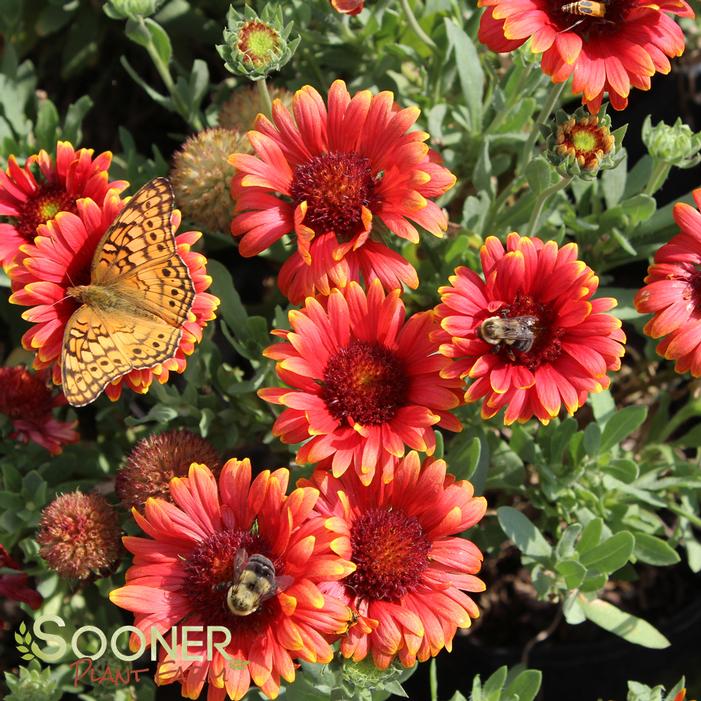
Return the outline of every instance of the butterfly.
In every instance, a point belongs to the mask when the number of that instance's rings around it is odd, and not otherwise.
[[[145,185],[132,197],[99,242],[92,260],[89,284],[69,287],[66,293],[83,304],[69,318],[63,336],[61,368],[63,390],[67,400],[72,406],[83,406],[95,400],[110,383],[133,370],[150,368],[174,356],[181,340],[183,324],[187,318],[195,297],[195,288],[186,265],[178,254],[171,223],[175,195],[167,178],[156,178]]]

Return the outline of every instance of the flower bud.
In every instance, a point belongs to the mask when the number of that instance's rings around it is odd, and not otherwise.
[[[624,134],[625,128],[612,133],[610,129],[611,121],[604,108],[596,115],[591,115],[586,107],[580,107],[571,116],[562,110],[557,111],[551,125],[543,128],[543,132],[546,139],[546,156],[563,176],[578,177],[584,179],[594,179],[600,170],[614,168],[620,161],[624,154],[620,151],[620,144]]]
[[[651,157],[655,160],[662,161],[682,169],[694,167],[701,161],[701,132],[695,134],[688,125],[682,123],[681,118],[677,118],[674,124],[670,126],[661,121],[656,125],[652,127],[650,115],[648,115],[642,127],[642,139]]]
[[[112,19],[128,19],[135,20],[152,15],[158,10],[164,0],[109,0],[103,7],[104,12]]]
[[[300,37],[289,39],[293,23],[283,26],[282,7],[269,4],[265,6],[260,16],[247,4],[242,15],[231,6],[227,16],[228,27],[223,32],[224,44],[216,47],[224,61],[226,69],[237,75],[247,77],[252,80],[259,80],[266,77],[271,72],[280,70],[292,57],[300,41]]]
[[[189,138],[173,158],[173,165],[170,175],[178,205],[185,217],[206,230],[228,231],[234,208],[234,203],[231,196],[231,180],[234,174],[234,167],[228,163],[228,158],[231,153],[251,150],[248,141],[236,131],[220,128],[212,128],[200,132]]]
[[[103,496],[96,493],[86,494],[77,491],[69,494],[60,495],[43,510],[36,539],[40,546],[40,555],[54,571],[64,578],[82,580],[109,575],[116,565],[121,549],[120,529],[116,512]]]

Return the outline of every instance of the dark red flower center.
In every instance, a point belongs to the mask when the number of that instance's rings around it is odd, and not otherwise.
[[[324,371],[324,376],[320,394],[332,416],[342,422],[348,421],[365,425],[379,425],[390,421],[396,414],[399,408],[405,404],[408,387],[408,379],[402,363],[395,353],[377,343],[354,340],[346,347],[341,349],[330,358]]]
[[[42,185],[32,197],[22,204],[19,217],[16,218],[15,226],[19,233],[30,242],[36,235],[36,230],[38,226],[54,218],[59,211],[77,212],[75,199],[65,191],[62,187],[54,185]]]
[[[0,369],[0,412],[13,419],[21,419],[31,421],[43,420],[48,417],[53,405],[52,393],[45,383],[37,376],[32,374],[22,367],[6,367]]]
[[[593,36],[609,34],[618,32],[629,11],[636,3],[630,0],[589,0],[585,2],[568,2],[561,0],[550,0],[548,13],[552,21],[556,24],[559,31],[572,31],[586,39]]]
[[[411,592],[419,585],[423,573],[428,566],[431,544],[417,518],[389,508],[377,508],[366,511],[356,519],[351,529],[352,560],[358,569],[346,579],[346,584],[357,597],[370,600],[396,601],[406,594]]]
[[[500,315],[505,318],[524,316],[536,317],[538,320],[533,329],[534,339],[531,348],[526,352],[518,350],[515,346],[504,343],[494,346],[495,352],[499,354],[505,362],[523,366],[534,372],[540,365],[552,363],[562,354],[562,338],[565,334],[564,330],[554,325],[556,314],[550,306],[537,302],[530,296],[518,294],[511,305],[500,310]]]
[[[303,223],[319,235],[333,231],[340,241],[348,241],[363,231],[362,212],[363,207],[371,209],[375,185],[369,159],[353,152],[348,153],[331,153],[315,157],[304,163],[296,166],[291,191],[292,198],[296,206],[306,201],[308,207]]]
[[[227,595],[229,587],[234,584],[234,574],[236,554],[243,547],[249,556],[258,553],[272,558],[276,573],[280,575],[283,563],[271,557],[269,547],[261,538],[249,532],[240,530],[216,531],[199,543],[187,558],[184,567],[186,576],[182,591],[190,602],[193,612],[199,616],[205,625],[225,625],[233,629],[238,628],[254,634],[269,624],[279,614],[279,605],[274,597],[266,600],[259,610],[245,617],[234,615],[229,609],[227,603]]]

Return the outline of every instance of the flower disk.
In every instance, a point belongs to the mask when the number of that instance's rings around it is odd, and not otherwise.
[[[602,16],[574,14],[564,9],[569,4],[559,0],[479,0],[478,6],[487,8],[480,22],[479,39],[494,52],[509,52],[531,39],[531,51],[542,54],[541,68],[556,83],[561,83],[573,77],[572,88],[574,94],[582,94],[582,101],[594,115],[600,109],[604,92],[608,92],[612,106],[618,110],[626,108],[631,87],[646,90],[650,89],[652,76],[657,72],[668,74],[671,68],[668,57],[679,57],[685,49],[684,34],[671,15],[693,18],[694,14],[685,0],[662,0],[654,4],[644,0],[615,0],[601,5],[605,7]]]
[[[456,180],[439,162],[439,156],[424,143],[429,134],[411,129],[420,114],[415,107],[400,109],[394,102],[392,93],[362,91],[351,97],[343,81],[335,81],[329,91],[327,106],[317,91],[306,85],[293,96],[292,113],[278,100],[274,101],[272,122],[260,115],[249,138],[256,155],[235,152],[230,159],[237,171],[231,186],[237,212],[230,227],[234,236],[241,237],[239,250],[243,256],[257,255],[286,234],[296,234],[296,251],[283,265],[278,282],[281,290],[295,304],[318,292],[328,295],[332,287],[344,287],[351,281],[379,279],[386,290],[419,285],[415,269],[379,239],[380,229],[414,243],[419,242],[418,226],[439,237],[447,229],[447,216],[432,199],[444,194]]]
[[[690,371],[695,378],[701,376],[701,215],[698,210],[701,206],[701,188],[693,192],[696,208],[684,203],[677,203],[674,208],[674,218],[681,231],[659,249],[645,279],[646,285],[636,294],[635,305],[638,312],[655,314],[644,327],[644,333],[653,338],[663,337],[657,347],[657,352],[665,358],[676,361],[675,370],[680,373]]]
[[[473,402],[483,398],[482,418],[491,418],[505,407],[504,423],[525,422],[534,416],[544,423],[557,416],[563,403],[571,416],[586,400],[588,393],[601,391],[609,386],[608,371],[619,369],[625,340],[620,321],[607,312],[617,304],[613,298],[591,299],[598,288],[598,279],[590,268],[577,259],[577,246],[571,243],[559,248],[556,243],[510,233],[505,248],[497,238],[489,237],[480,251],[485,281],[468,268],[458,268],[450,279],[450,285],[439,289],[442,302],[436,309],[442,328],[434,337],[443,342],[439,352],[457,361],[443,373],[473,380],[465,394],[465,401]],[[485,320],[497,316],[507,321],[516,317],[531,317],[536,320],[532,328],[531,346],[527,351],[507,342],[489,343],[481,336],[480,328]]]
[[[100,494],[84,494],[78,491],[59,496],[43,510],[36,541],[41,545],[40,554],[51,568],[64,578],[86,580],[109,574],[114,568],[121,553],[120,530],[116,512]]]
[[[126,585],[110,593],[112,602],[135,613],[134,624],[148,636],[153,625],[166,634],[172,626],[226,626],[232,636],[223,653],[218,645],[208,660],[206,630],[194,631],[185,658],[180,637],[172,654],[162,649],[156,674],[157,684],[181,682],[183,696],[197,699],[207,681],[209,700],[242,699],[253,681],[271,699],[279,694],[281,678],[290,683],[295,679],[294,659],[326,664],[334,657],[330,642],[346,628],[351,614],[344,602],[322,594],[319,588],[349,575],[355,569],[348,559],[351,545],[347,534],[338,532],[337,525],[313,511],[319,492],[312,487],[299,487],[286,496],[289,470],[264,471],[252,480],[250,462],[228,460],[217,481],[206,465],[192,465],[186,478],[174,478],[170,485],[172,502],[149,498],[143,515],[133,510],[134,519],[148,537],[126,537],[123,542],[135,558],[126,576]],[[246,616],[232,615],[226,602],[228,588],[232,585],[237,553],[243,548],[248,556],[263,555],[274,564],[276,581],[288,580],[268,598],[259,602],[259,608]]]
[[[415,314],[405,321],[405,310],[398,291],[386,295],[377,279],[366,294],[355,281],[343,290],[334,289],[329,298],[309,299],[302,310],[288,313],[292,331],[275,331],[286,341],[269,347],[264,354],[278,361],[277,373],[288,388],[269,388],[258,391],[265,400],[287,407],[275,422],[273,433],[286,443],[298,443],[309,439],[296,454],[299,463],[316,463],[328,458],[334,474],[338,476],[351,466],[368,484],[378,468],[389,481],[396,461],[405,453],[405,446],[431,454],[435,448],[434,424],[450,430],[460,430],[461,424],[449,412],[459,404],[460,380],[442,378],[441,373],[447,371],[450,361],[437,355],[437,345],[430,340],[430,334],[437,329],[432,312]]]
[[[77,200],[77,214],[64,212],[40,227],[33,243],[22,246],[24,258],[9,269],[13,292],[10,302],[28,307],[21,316],[32,325],[22,338],[24,348],[35,353],[34,367],[51,369],[54,384],[61,384],[60,360],[65,327],[71,316],[81,304],[66,291],[73,286],[89,284],[94,253],[104,234],[124,206],[115,190],[107,194],[101,207],[90,199]],[[139,393],[146,393],[154,379],[162,384],[168,381],[170,372],[183,373],[187,364],[187,358],[201,340],[203,329],[214,317],[218,299],[206,291],[212,282],[206,271],[206,258],[190,249],[202,233],[191,231],[175,235],[178,254],[187,267],[196,293],[188,318],[184,324],[179,346],[173,357],[148,369],[133,370],[107,385],[104,392],[111,400],[117,400],[124,385]],[[180,212],[175,210],[170,223],[174,234],[180,223]]]
[[[93,158],[93,149],[81,149],[77,151],[67,142],[57,142],[55,158],[43,150],[27,158],[24,166],[20,167],[14,155],[9,157],[7,170],[0,173],[0,216],[9,221],[0,222],[0,265],[7,268],[20,253],[20,248],[23,244],[32,242],[39,226],[54,218],[61,211],[76,213],[77,199],[89,197],[100,206],[109,190],[120,192],[128,185],[125,181],[108,181],[108,172],[112,157],[111,153],[105,152]]]
[[[349,534],[352,547],[351,559],[358,569],[342,581],[328,584],[324,590],[348,602],[354,613],[354,621],[341,642],[341,654],[358,662],[370,655],[377,668],[386,669],[397,658],[407,668],[436,655],[444,648],[449,650],[457,628],[467,628],[480,613],[468,593],[484,591],[484,583],[474,575],[480,570],[483,555],[470,540],[456,536],[480,521],[486,511],[486,499],[474,496],[472,485],[448,475],[445,461],[428,458],[423,465],[415,452],[411,452],[396,465],[393,481],[386,485],[378,474],[369,485],[364,485],[354,472],[349,471],[337,479],[323,469],[317,469],[309,482],[301,479],[300,484],[314,486],[322,492],[316,509],[338,526],[339,532]]]

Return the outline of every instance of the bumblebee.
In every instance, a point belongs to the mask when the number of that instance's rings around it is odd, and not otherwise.
[[[479,327],[479,335],[487,343],[497,346],[502,343],[514,350],[527,353],[531,350],[535,341],[538,321],[537,317],[531,316],[502,317],[494,316],[484,320]]]
[[[240,549],[237,553],[234,565],[234,575],[227,592],[226,601],[228,607],[232,614],[239,616],[247,616],[259,610],[264,601],[272,597],[291,583],[291,578],[283,576],[277,576],[274,565],[268,558],[260,554],[254,554],[249,557],[244,548]]]
[[[580,0],[578,1],[565,4],[561,6],[561,11],[565,13],[578,16],[604,18],[606,14],[607,7],[610,0]]]

